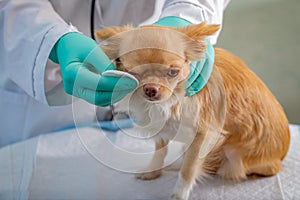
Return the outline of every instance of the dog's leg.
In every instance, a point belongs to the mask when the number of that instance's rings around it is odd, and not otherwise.
[[[167,146],[168,142],[168,141],[161,140],[158,142],[156,142],[155,147],[155,151],[154,156],[153,156],[149,166],[146,170],[142,170],[147,172],[143,173],[141,173],[136,175],[137,178],[140,179],[145,180],[149,180],[157,178],[161,175],[161,169],[164,163],[164,160],[167,154],[168,148]]]
[[[170,199],[173,200],[187,200],[189,196],[189,194],[194,184],[199,171],[199,168],[201,173],[201,166],[204,160],[204,158],[200,159],[199,157],[200,153],[201,145],[203,141],[205,134],[197,134],[194,139],[192,143],[185,154],[184,160],[174,189],[173,194]]]

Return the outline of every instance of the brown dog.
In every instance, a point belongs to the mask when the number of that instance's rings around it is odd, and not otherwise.
[[[167,150],[168,141],[174,139],[179,135],[187,144],[187,148],[177,182],[171,199],[187,199],[198,174],[215,173],[227,179],[241,180],[252,174],[271,176],[279,172],[282,166],[281,162],[288,151],[290,139],[288,121],[282,108],[265,84],[237,57],[223,49],[215,48],[215,54],[214,67],[210,79],[204,88],[194,96],[189,97],[185,96],[184,85],[190,71],[190,63],[203,57],[206,46],[204,39],[218,30],[219,25],[210,25],[202,24],[176,28],[157,26],[148,26],[136,28],[130,27],[109,27],[97,32],[97,36],[101,39],[108,39],[102,47],[111,59],[115,59],[119,70],[127,71],[135,76],[140,82],[139,86],[127,99],[124,107],[130,110],[139,121],[139,125],[145,134],[157,134],[153,137],[156,142],[156,151],[149,168],[150,172],[141,174],[137,177],[144,179],[152,179],[160,176]],[[164,122],[158,131],[159,122]]]

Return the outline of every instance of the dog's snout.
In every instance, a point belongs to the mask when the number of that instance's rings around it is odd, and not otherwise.
[[[147,97],[151,99],[149,100],[157,100],[159,96],[159,94],[160,86],[155,84],[145,84],[143,87],[144,93],[146,96]]]

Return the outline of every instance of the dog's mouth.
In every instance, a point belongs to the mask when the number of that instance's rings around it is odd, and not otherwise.
[[[148,101],[153,103],[157,103],[161,100],[160,96],[156,97],[150,97],[144,94],[144,98]]]

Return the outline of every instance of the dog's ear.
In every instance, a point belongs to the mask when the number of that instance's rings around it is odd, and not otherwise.
[[[176,28],[176,30],[185,35],[184,39],[186,43],[185,55],[187,60],[192,61],[198,60],[202,57],[206,47],[206,42],[205,44],[204,40],[206,37],[211,35],[218,31],[220,27],[219,25],[207,25],[204,21],[200,24],[190,25],[188,26]]]
[[[102,49],[110,59],[114,60],[118,58],[119,56],[120,43],[122,38],[122,32],[125,32],[130,30],[134,28],[133,27],[128,25],[129,26],[117,27],[118,26],[111,27],[107,27],[103,29],[96,31],[96,35],[97,37],[100,41],[99,45],[100,45]]]
[[[123,32],[128,31],[132,29],[133,29],[133,27],[129,25],[121,27],[114,26],[112,27],[107,27],[103,29],[96,31],[96,35],[99,39],[104,40],[116,35]]]
[[[199,24],[188,25],[190,26],[181,27],[177,28],[177,32],[178,31],[184,34],[194,40],[202,40],[206,37],[211,35],[218,31],[220,29],[220,25],[214,24],[209,25],[204,22],[203,22]]]

